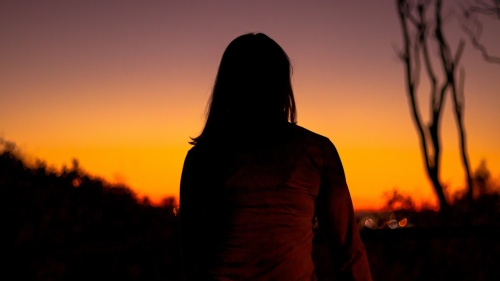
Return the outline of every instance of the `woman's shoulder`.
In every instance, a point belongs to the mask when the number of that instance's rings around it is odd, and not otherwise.
[[[288,123],[266,128],[256,135],[251,135],[244,138],[239,138],[234,136],[231,138],[222,138],[218,141],[206,142],[206,141],[198,143],[192,147],[188,152],[188,156],[192,158],[202,157],[203,158],[213,154],[222,155],[229,153],[234,153],[244,151],[250,149],[272,149],[278,146],[285,146],[292,145],[293,147],[312,148],[324,151],[334,147],[329,138],[293,123]]]
[[[332,145],[332,143],[328,137],[322,135],[303,127],[296,124],[289,124],[289,129],[292,133],[294,135],[301,141],[305,142],[311,145],[324,146],[328,146]]]

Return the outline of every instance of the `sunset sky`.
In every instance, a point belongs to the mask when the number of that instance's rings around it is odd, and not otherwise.
[[[178,196],[179,181],[185,154],[190,147],[188,138],[198,135],[204,123],[206,105],[222,53],[232,39],[247,32],[264,32],[279,43],[290,56],[293,67],[293,83],[298,109],[298,124],[330,138],[336,145],[342,159],[354,204],[357,209],[380,208],[384,202],[383,192],[396,188],[420,200],[434,202],[433,191],[425,175],[417,136],[409,111],[404,80],[404,67],[396,54],[403,44],[394,1],[357,0],[353,1],[106,1],[26,1],[1,1],[0,9],[0,137],[15,142],[29,158],[41,158],[57,168],[77,158],[85,171],[113,182],[125,183],[139,194],[157,200],[167,196]],[[466,71],[465,92],[465,119],[471,163],[474,170],[484,158],[494,177],[500,176],[500,65],[486,63],[468,41],[461,64]],[[465,184],[458,151],[457,134],[451,108],[451,100],[447,98],[442,127],[443,153],[442,179],[453,191]],[[481,40],[493,54],[500,56],[500,20],[484,20],[485,28]],[[456,18],[458,9],[445,5],[447,35],[454,50],[458,40],[465,37]],[[423,116],[427,118],[428,95],[423,90],[419,97]]]

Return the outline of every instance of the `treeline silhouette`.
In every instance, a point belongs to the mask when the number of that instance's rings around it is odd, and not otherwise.
[[[178,220],[173,211],[175,200],[165,200],[161,206],[153,206],[146,200],[139,200],[129,188],[110,184],[103,180],[91,176],[80,169],[76,160],[71,168],[66,168],[58,172],[39,161],[33,165],[27,165],[14,144],[3,141],[3,149],[0,155],[0,261],[0,280],[179,280],[179,248],[177,228]]]
[[[86,173],[74,159],[72,166],[58,171],[39,161],[29,164],[14,144],[0,139],[0,280],[181,280],[178,223],[175,201],[167,198],[161,205],[153,205],[146,199],[139,198],[126,186],[114,185]],[[358,214],[362,238],[366,247],[374,280],[500,280],[498,265],[500,261],[500,205],[499,184],[493,181],[486,166],[482,164],[475,174],[475,204],[471,207],[466,199],[458,193],[452,196],[451,211],[445,216],[433,210],[415,211],[411,197],[395,191],[387,198],[388,212],[378,214],[381,218],[373,229],[364,226],[363,215]],[[316,232],[313,248],[313,256],[319,281],[328,280],[333,276],[325,238],[315,228]],[[408,223],[405,227],[391,228],[389,223],[393,221],[400,222],[406,219]]]
[[[387,194],[387,210],[383,228],[371,229],[362,226],[361,235],[367,249],[369,259],[373,274],[374,280],[500,280],[500,272],[498,268],[500,261],[500,183],[492,177],[484,160],[475,171],[472,178],[474,187],[473,202],[470,202],[467,191],[463,190],[447,194],[450,203],[448,212],[444,213],[436,211],[429,207],[416,211],[414,202],[411,196],[395,190]],[[397,227],[391,230],[392,223],[403,221],[408,224],[404,227]]]

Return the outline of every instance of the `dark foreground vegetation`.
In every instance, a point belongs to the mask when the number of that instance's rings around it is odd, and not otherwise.
[[[72,167],[61,172],[53,171],[41,162],[29,168],[12,144],[7,144],[6,149],[0,154],[0,280],[173,280],[179,280],[179,248],[177,228],[178,223],[173,210],[175,201],[166,199],[161,206],[153,206],[146,200],[139,201],[129,188],[122,186],[113,186],[100,179],[92,177],[82,171],[75,160]],[[1,275],[13,277],[4,279]]]
[[[128,187],[113,185],[85,173],[75,160],[72,167],[56,171],[40,161],[30,166],[22,158],[14,145],[3,141],[0,148],[0,280],[180,280],[180,254],[175,201],[169,198],[158,206],[150,204],[147,199],[138,199]],[[375,280],[500,280],[500,196],[490,188],[491,184],[484,180],[484,190],[477,194],[475,206],[469,206],[458,196],[449,215],[444,216],[432,211],[415,212],[407,198],[395,196],[391,199],[401,202],[389,212],[367,223],[366,216],[359,216],[362,237],[366,246]],[[315,238],[314,257],[316,261],[319,280],[326,280],[330,276],[324,240],[319,233]],[[482,178],[477,177],[479,186]]]

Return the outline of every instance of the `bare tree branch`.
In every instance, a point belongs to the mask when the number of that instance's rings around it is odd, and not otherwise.
[[[419,0],[417,6],[410,5],[407,0],[396,0],[398,9],[398,13],[402,29],[404,46],[400,56],[404,63],[406,76],[407,92],[413,120],[417,130],[422,153],[427,174],[432,183],[439,200],[441,212],[446,213],[449,208],[447,200],[444,194],[443,187],[439,178],[440,158],[440,146],[439,121],[441,114],[442,103],[447,86],[443,87],[438,98],[437,95],[437,77],[433,69],[427,44],[427,22],[425,18],[425,13],[427,6],[432,0]],[[416,101],[416,97],[418,90],[419,77],[421,72],[420,59],[423,60],[426,73],[431,82],[431,94],[433,101],[431,104],[431,120],[429,125],[424,125],[420,115],[419,107]],[[411,34],[409,24],[413,25],[416,31],[414,40],[411,40]],[[416,7],[418,11],[416,15],[412,14]],[[432,150],[428,149],[432,146]]]
[[[451,91],[454,108],[454,114],[458,131],[462,162],[466,177],[466,183],[468,192],[469,202],[471,205],[473,201],[472,179],[469,162],[467,148],[467,142],[464,124],[462,120],[463,112],[464,93],[460,94],[455,79],[456,68],[464,48],[465,42],[461,40],[455,54],[455,59],[452,59],[453,56],[451,51],[442,31],[441,13],[442,7],[442,0],[436,0],[436,7],[435,11],[436,23],[436,38],[439,44],[441,64],[446,75],[446,82]],[[463,98],[459,99],[459,94]],[[463,84],[461,89],[463,90]],[[464,75],[461,76],[463,79]],[[458,82],[463,83],[463,81]]]
[[[471,42],[473,47],[479,51],[482,55],[484,60],[490,63],[500,64],[500,56],[492,55],[488,52],[487,48],[480,41],[482,33],[483,27],[482,23],[478,19],[478,15],[490,16],[500,20],[500,0],[490,0],[488,3],[484,1],[476,0],[473,5],[469,2],[460,5],[462,10],[463,19],[462,22],[462,29],[468,36]]]
[[[441,210],[445,213],[449,207],[440,178],[441,146],[441,140],[440,123],[442,119],[445,97],[448,92],[452,95],[453,111],[459,136],[460,152],[465,175],[469,199],[472,205],[472,181],[467,149],[467,139],[463,120],[465,99],[464,98],[464,89],[465,73],[462,67],[456,78],[461,58],[465,48],[465,40],[460,40],[454,52],[446,39],[443,26],[447,16],[443,16],[443,0],[396,0],[403,37],[404,48],[399,54],[400,59],[404,62],[405,68],[408,99],[413,120],[416,127],[427,174],[433,186],[440,203]],[[427,124],[422,120],[417,99],[420,74],[424,74],[430,83],[430,118]],[[479,0],[472,12],[464,8],[470,15],[463,25],[473,39],[479,38],[482,31],[482,25],[473,21],[479,12],[485,13],[492,3]],[[430,51],[432,44],[436,44],[438,51],[437,57]],[[435,65],[439,65],[443,69],[441,73],[436,72]],[[500,7],[500,0],[490,0],[496,5]],[[474,44],[479,45],[478,41],[471,40]],[[472,7],[468,4],[462,7]]]

